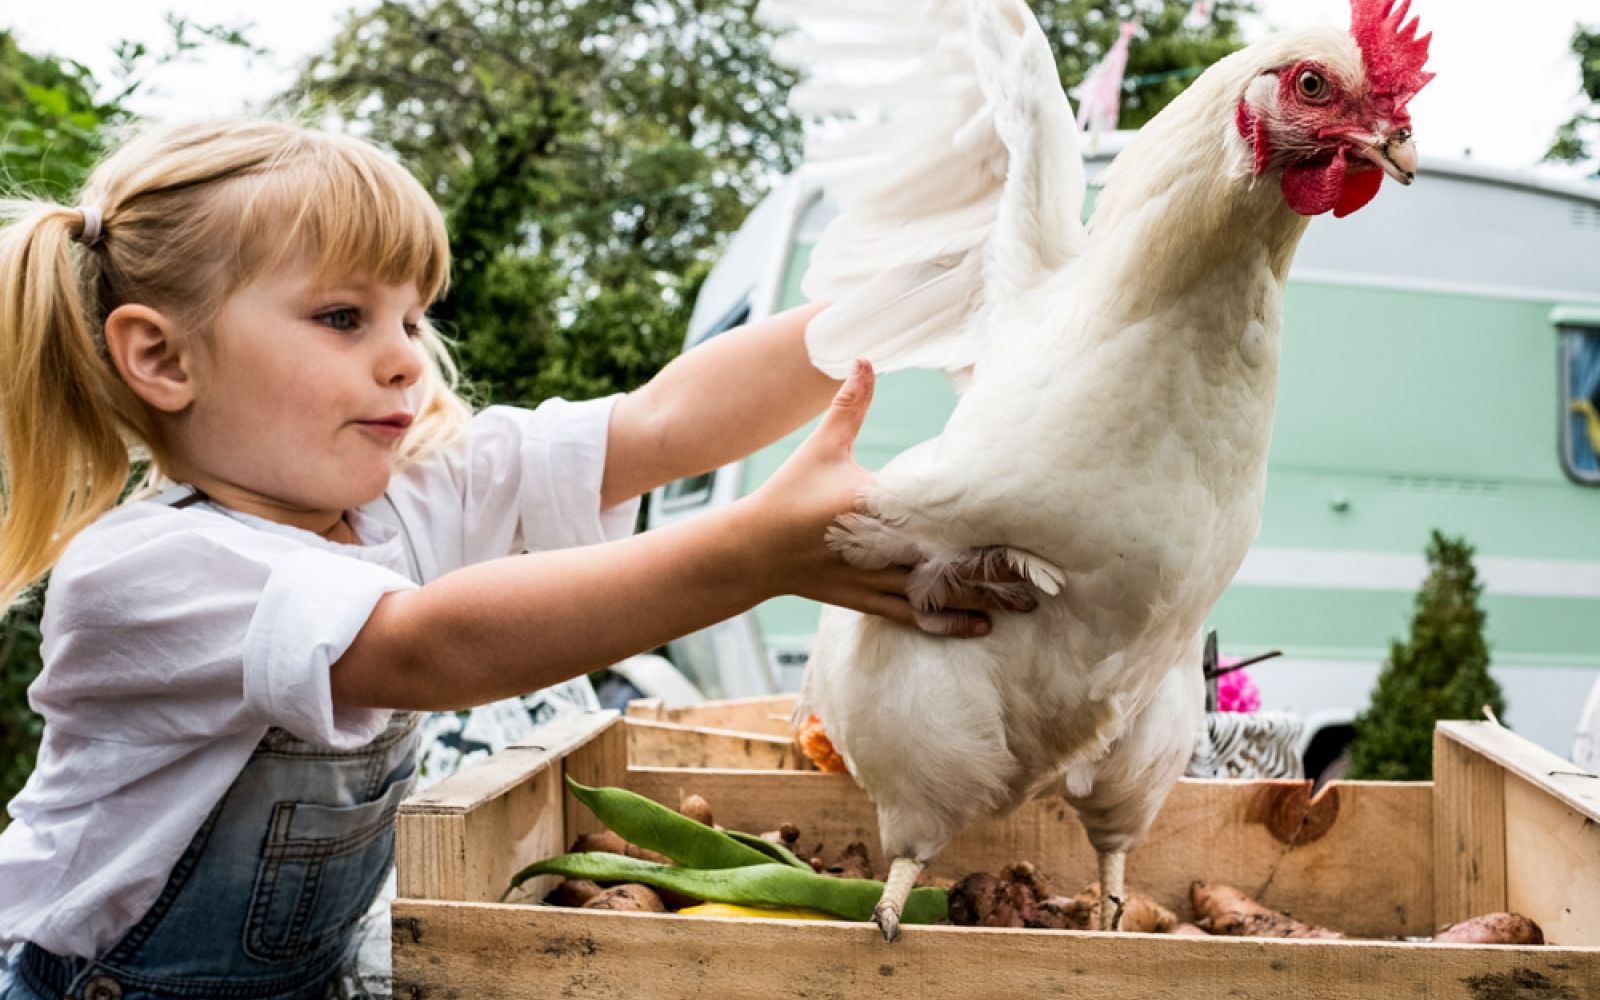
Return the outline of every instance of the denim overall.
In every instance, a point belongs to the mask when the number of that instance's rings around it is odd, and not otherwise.
[[[320,1000],[351,951],[355,929],[382,887],[393,861],[394,815],[415,777],[417,714],[397,711],[384,732],[363,747],[341,750],[310,744],[278,728],[269,730],[221,801],[213,808],[175,866],[155,904],[108,952],[96,959],[64,958],[27,943],[10,970],[13,981],[0,1000],[163,1000],[168,997],[213,1000]],[[405,540],[415,578],[417,558],[408,533]],[[183,507],[204,497],[192,494],[174,505]]]

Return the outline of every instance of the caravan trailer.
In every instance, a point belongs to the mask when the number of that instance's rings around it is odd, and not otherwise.
[[[1210,618],[1225,656],[1281,650],[1284,656],[1250,668],[1266,708],[1294,711],[1307,723],[1302,750],[1312,773],[1337,755],[1365,706],[1391,642],[1406,636],[1431,530],[1463,536],[1476,548],[1494,674],[1507,695],[1507,724],[1558,754],[1569,752],[1584,702],[1600,673],[1600,217],[1600,184],[1553,180],[1460,162],[1429,162],[1409,190],[1387,185],[1372,207],[1345,220],[1314,219],[1301,245],[1286,291],[1280,386],[1260,536]],[[812,249],[832,213],[816,178],[802,169],[762,202],[733,239],[699,296],[686,347],[805,300],[799,288]],[[801,681],[818,606],[791,596],[673,644],[672,657],[708,697],[741,697],[795,690]],[[939,431],[954,404],[954,392],[939,372],[913,371],[884,375],[857,446],[857,460],[870,469]],[[767,479],[812,428],[807,427],[740,463],[668,485],[652,497],[651,525],[669,524],[748,493]],[[1127,138],[1108,137],[1089,161],[1091,185]]]

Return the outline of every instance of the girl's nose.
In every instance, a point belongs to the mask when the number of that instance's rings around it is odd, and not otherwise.
[[[398,329],[398,336],[385,338],[385,348],[379,363],[379,381],[385,384],[404,387],[414,384],[421,376],[425,362],[423,342],[419,338],[406,331],[403,326]]]

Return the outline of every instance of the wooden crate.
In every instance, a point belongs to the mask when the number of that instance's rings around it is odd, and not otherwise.
[[[398,826],[399,897],[393,907],[395,996],[406,998],[692,998],[987,998],[1103,996],[1126,1000],[1366,1000],[1415,996],[1445,1000],[1587,1000],[1600,997],[1600,781],[1492,724],[1449,723],[1438,729],[1436,783],[1334,783],[1310,803],[1305,782],[1181,782],[1128,866],[1130,883],[1184,914],[1189,881],[1204,878],[1236,885],[1270,905],[1360,936],[1426,936],[1442,921],[1509,907],[1538,920],[1553,944],[1542,948],[1365,941],[1297,941],[908,926],[900,943],[886,945],[873,925],[600,912],[495,903],[519,866],[562,850],[596,822],[562,787],[563,773],[589,784],[622,785],[670,805],[687,789],[705,796],[725,826],[760,831],[790,820],[834,851],[852,839],[877,844],[874,807],[847,776],[798,771],[698,770],[628,766],[628,731],[613,712],[548,726],[537,743],[513,747],[406,802]],[[955,876],[1028,858],[1072,888],[1094,878],[1094,858],[1072,813],[1060,803],[1041,800],[957,838],[933,866],[936,874]]]
[[[661,699],[637,699],[628,704],[626,714],[629,719],[644,720],[764,735],[780,738],[789,738],[793,731],[792,720],[797,698],[792,694],[710,701],[685,707],[667,708]]]

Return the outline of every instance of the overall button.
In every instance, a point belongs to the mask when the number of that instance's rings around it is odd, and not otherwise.
[[[95,976],[89,980],[85,986],[83,996],[84,1000],[122,1000],[123,990],[119,983],[113,979],[105,976]]]

